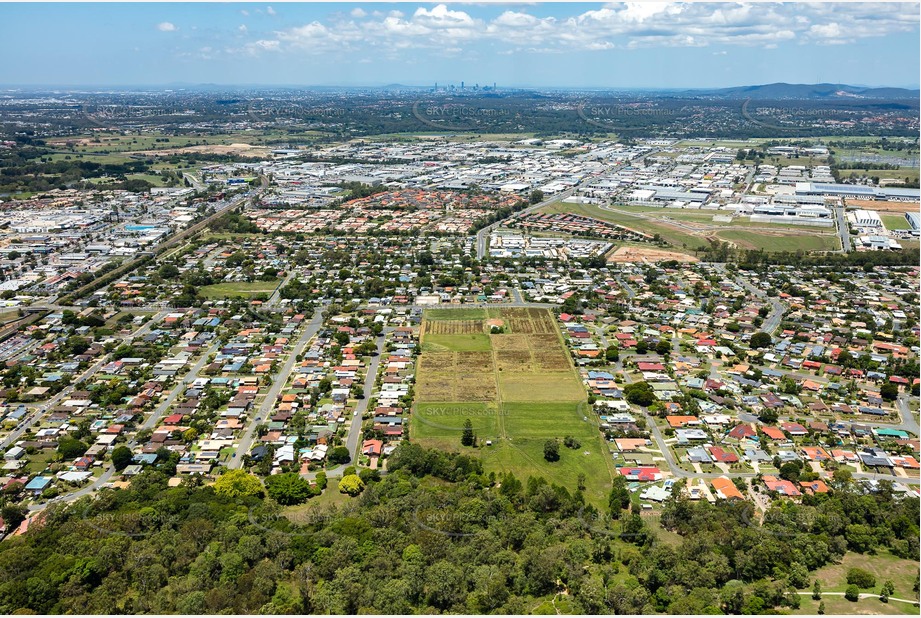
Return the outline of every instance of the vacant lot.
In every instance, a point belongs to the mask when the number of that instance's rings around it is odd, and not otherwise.
[[[654,262],[675,260],[681,262],[695,262],[700,261],[695,257],[684,253],[655,249],[632,246],[623,246],[616,249],[612,255],[608,258],[609,262],[621,263],[626,262]]]
[[[444,334],[425,334],[423,346],[423,350],[440,351],[487,351],[491,350],[490,341],[489,336],[483,333],[475,334],[456,334],[452,335]]]
[[[768,252],[791,251],[833,251],[841,249],[840,241],[835,233],[811,231],[806,234],[798,234],[772,233],[743,230],[721,230],[715,234],[719,239],[729,241],[744,249],[761,249]]]
[[[599,219],[652,235],[658,235],[661,239],[677,248],[686,251],[708,247],[711,241],[729,241],[744,249],[762,249],[766,251],[819,251],[840,250],[840,244],[833,230],[822,230],[780,225],[751,223],[747,218],[736,218],[728,223],[713,222],[713,215],[727,213],[618,205],[606,208],[588,204],[553,204],[541,209],[542,212],[567,212]]]
[[[260,294],[264,294],[271,295],[278,285],[279,281],[255,281],[253,282],[237,282],[216,284],[203,287],[200,291],[203,296],[207,298],[224,298],[237,297],[248,298]]]
[[[575,491],[581,474],[585,479],[585,497],[598,506],[604,505],[613,471],[606,455],[606,449],[592,415],[585,414],[585,391],[574,369],[550,311],[541,308],[513,308],[463,309],[431,309],[424,314],[415,404],[410,425],[410,436],[425,445],[448,450],[465,450],[483,459],[488,471],[511,471],[524,480],[529,476],[542,476]],[[466,450],[460,442],[463,424],[469,417],[480,445]],[[548,439],[560,439],[560,461],[551,464],[543,459],[543,445]],[[508,332],[494,335],[484,334],[489,320],[500,320]],[[578,450],[563,447],[562,438],[573,435],[580,444]]]

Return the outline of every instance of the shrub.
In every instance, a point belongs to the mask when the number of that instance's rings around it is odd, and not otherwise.
[[[852,568],[848,570],[846,578],[847,583],[851,585],[855,585],[859,588],[864,589],[874,588],[876,584],[875,576],[871,573],[859,568]]]

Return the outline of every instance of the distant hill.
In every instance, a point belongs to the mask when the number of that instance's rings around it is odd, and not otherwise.
[[[921,96],[921,91],[909,89],[888,87],[873,88],[854,86],[843,84],[797,84],[776,83],[772,84],[747,86],[708,90],[695,90],[691,93],[737,99],[744,98],[776,100],[781,99],[917,99]]]

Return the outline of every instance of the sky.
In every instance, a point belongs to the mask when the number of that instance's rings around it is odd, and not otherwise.
[[[200,84],[251,84],[305,86],[345,86],[477,84],[510,87],[711,88],[780,82],[919,87],[919,3],[643,3],[354,3],[262,4],[236,3],[0,4],[0,85],[110,86]]]

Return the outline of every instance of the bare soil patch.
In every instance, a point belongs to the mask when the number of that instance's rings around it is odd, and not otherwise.
[[[684,253],[658,249],[649,249],[629,246],[631,247],[620,247],[608,258],[608,262],[620,263],[631,262],[641,262],[645,260],[651,262],[655,262],[675,260],[681,262],[688,263],[699,262],[698,258]]]

